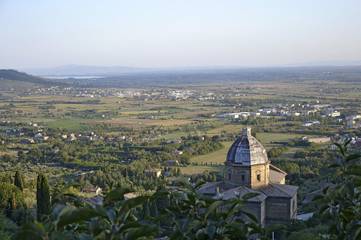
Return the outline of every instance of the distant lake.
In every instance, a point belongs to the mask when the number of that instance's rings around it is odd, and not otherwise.
[[[82,76],[77,75],[75,76],[70,75],[68,76],[43,76],[41,77],[52,79],[70,79],[68,78],[77,79],[95,79],[104,78],[104,76],[90,76],[86,75]]]

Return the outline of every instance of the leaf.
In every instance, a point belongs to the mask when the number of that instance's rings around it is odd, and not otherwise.
[[[208,237],[208,239],[213,239],[216,233],[217,228],[212,224],[210,226],[209,224],[206,228],[206,230]]]
[[[245,211],[240,211],[244,214],[250,219],[254,222],[258,222],[258,220],[254,215],[250,213]]]
[[[325,205],[321,206],[319,210],[320,214],[322,214],[329,209],[329,206],[328,205]]]
[[[342,155],[343,156],[345,156],[345,150],[344,146],[338,143],[334,143],[334,145],[336,145],[338,147],[339,151]]]
[[[248,193],[242,196],[243,201],[244,200],[248,200],[254,197],[259,195],[260,194],[255,192],[252,192]]]
[[[124,202],[121,207],[120,211],[121,213],[125,213],[131,209],[144,204],[148,201],[150,197],[148,196],[140,196],[138,197],[134,197],[136,198],[129,199],[125,201]]]
[[[96,217],[105,217],[107,216],[105,210],[103,211],[105,212],[92,208],[73,208],[67,207],[63,209],[63,210],[60,214],[57,221],[57,227],[60,228],[70,224],[83,222],[84,221],[88,221],[93,218]]]
[[[356,240],[361,238],[361,226],[358,226],[354,234],[353,239]]]
[[[324,199],[324,196],[322,195],[317,195],[311,199],[313,200],[311,201],[315,201],[322,200]]]
[[[212,203],[208,208],[206,213],[204,217],[204,219],[207,219],[209,215],[213,213],[215,211],[216,211],[217,208],[223,204],[223,201],[216,201]]]
[[[197,189],[199,188],[207,182],[203,180],[200,180],[195,186],[194,188]]]
[[[327,194],[329,187],[328,185],[327,187],[325,187],[322,191],[323,194]]]
[[[355,154],[351,154],[347,156],[345,160],[347,161],[345,162],[347,162],[361,158],[361,154],[357,153],[353,153]]]
[[[42,240],[46,238],[46,232],[44,226],[40,223],[27,223],[21,227],[19,231],[15,234],[14,239],[17,240],[29,239],[36,240]]]
[[[361,176],[361,166],[355,165],[348,167],[347,172],[346,170],[346,174],[358,176]]]
[[[149,239],[150,237],[154,237],[159,232],[157,227],[156,226],[146,225],[141,225],[141,227],[133,228],[128,230],[126,234],[126,238],[124,239],[134,240],[132,239],[137,239],[142,237],[146,237]]]
[[[348,138],[344,144],[345,149],[346,148],[352,140],[350,137],[349,140]]]
[[[338,163],[335,163],[330,165],[329,164],[329,168],[335,168],[340,167],[342,166]]]
[[[107,194],[105,198],[105,202],[109,203],[110,202],[122,200],[124,200],[124,194],[127,193],[128,193],[133,191],[129,188],[118,188],[111,191]]]

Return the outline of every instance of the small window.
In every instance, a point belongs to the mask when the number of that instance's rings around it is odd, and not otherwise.
[[[228,179],[231,180],[231,173],[228,174]]]
[[[243,183],[245,180],[245,175],[241,175],[241,179]]]
[[[261,174],[257,174],[257,180],[260,181],[261,181]]]

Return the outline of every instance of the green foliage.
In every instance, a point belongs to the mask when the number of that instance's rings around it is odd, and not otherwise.
[[[315,197],[314,201],[320,204],[320,213],[324,216],[332,220],[329,225],[329,233],[331,239],[361,239],[361,227],[360,223],[361,215],[361,170],[360,163],[361,155],[357,153],[349,153],[348,145],[351,141],[349,140],[342,144],[335,143],[339,150],[339,157],[337,162],[330,167],[337,169],[336,184],[333,186],[328,187],[323,190],[323,194]]]
[[[267,155],[268,153],[268,157],[272,158],[276,158],[280,156],[280,155],[288,150],[287,147],[275,147],[277,148],[272,148],[268,151]]]
[[[170,239],[247,239],[254,233],[261,233],[261,229],[256,222],[255,217],[243,211],[244,199],[238,199],[226,201],[222,201],[204,198],[197,194],[195,189],[181,181],[178,187],[171,189],[160,188],[152,194],[144,195],[129,199],[124,199],[124,193],[128,192],[128,189],[115,189],[106,195],[104,205],[95,207],[85,204],[81,206],[76,206],[69,202],[55,204],[51,215],[43,223],[35,222],[24,223],[16,234],[15,239],[123,239],[152,239],[166,236]],[[242,219],[248,218],[247,223]]]
[[[0,214],[0,239],[3,240],[10,240],[12,235],[16,229],[17,228],[16,225],[7,218],[4,215]]]
[[[37,180],[37,190],[36,194],[37,206],[37,216],[38,220],[42,220],[45,216],[50,214],[51,209],[50,200],[50,191],[47,179],[43,174],[39,174]]]
[[[20,206],[24,205],[24,202],[23,195],[19,189],[15,186],[11,184],[7,183],[0,183],[0,208],[4,209],[9,207],[9,200],[11,200],[14,204],[16,206]]]
[[[14,185],[19,188],[20,191],[23,191],[24,190],[23,177],[19,171],[16,171],[14,179]]]

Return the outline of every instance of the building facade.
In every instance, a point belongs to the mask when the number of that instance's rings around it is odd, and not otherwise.
[[[286,173],[280,169],[272,165],[267,156],[266,150],[256,138],[252,136],[250,128],[245,128],[230,148],[226,157],[224,176],[224,180],[220,182],[205,183],[199,190],[200,193],[218,199],[225,199],[240,198],[248,193],[258,193],[255,197],[248,199],[244,207],[244,210],[254,215],[262,225],[277,223],[286,223],[296,218],[297,212],[297,193],[298,187],[285,184]]]

